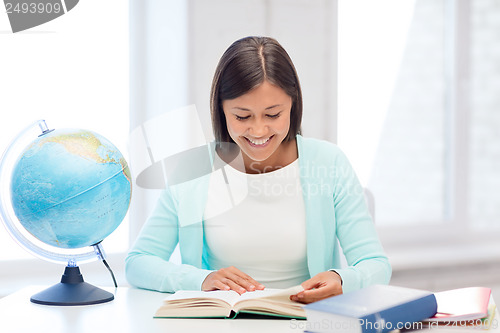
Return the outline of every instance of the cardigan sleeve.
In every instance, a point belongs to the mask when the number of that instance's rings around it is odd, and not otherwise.
[[[176,264],[168,261],[179,241],[179,233],[177,209],[176,203],[168,187],[161,195],[152,214],[147,220],[136,241],[126,258],[126,277],[129,283],[136,287],[164,292],[174,292],[178,290],[201,290],[201,286],[207,275],[212,271],[185,264]]]
[[[338,149],[335,163],[336,167],[336,174],[333,195],[333,200],[336,224],[337,237],[345,255],[348,267],[338,269],[334,269],[342,278],[344,292],[355,290],[374,284],[388,284],[392,273],[391,266],[379,240],[376,229],[366,203],[363,189],[354,171],[345,155]]]

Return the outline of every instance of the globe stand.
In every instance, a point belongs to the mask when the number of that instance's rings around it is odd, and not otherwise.
[[[78,266],[73,267],[67,266],[63,275],[62,274],[61,282],[43,291],[32,296],[30,300],[34,303],[46,305],[61,306],[66,306],[87,305],[98,304],[111,301],[115,298],[113,294],[85,282]]]
[[[77,263],[84,263],[100,259],[110,272],[116,289],[117,283],[112,271],[106,261],[100,242],[118,227],[125,216],[130,204],[132,186],[130,171],[126,162],[122,155],[114,145],[96,133],[84,130],[72,129],[50,130],[44,120],[39,120],[26,128],[17,135],[0,158],[0,220],[17,243],[29,252],[42,259],[57,263],[64,263],[67,267],[59,283],[31,297],[31,302],[39,304],[60,306],[89,305],[108,302],[114,299],[113,294],[84,282]],[[57,175],[49,173],[48,178],[36,178],[43,173],[39,169],[48,170],[52,168],[52,164],[44,164],[56,156],[58,161],[66,161],[59,152],[51,143],[63,145],[68,138],[89,149],[82,153],[71,153],[71,158]],[[87,161],[86,153],[107,156],[108,161],[113,161],[95,173],[81,171],[88,167],[88,163],[81,167],[72,164]],[[99,202],[99,209],[82,209],[86,202]],[[44,186],[42,197],[36,188],[40,184],[51,184],[52,193]],[[74,229],[69,228],[65,222],[68,216],[74,220]],[[73,192],[57,184],[64,184],[75,189]],[[80,188],[76,184],[81,180],[85,187]],[[85,229],[81,228],[82,224],[88,224]],[[46,143],[50,143],[44,151],[43,148]],[[43,156],[36,155],[43,150]],[[94,251],[90,250],[86,246],[92,246]],[[29,151],[35,148],[37,153]],[[96,161],[93,165],[102,165]]]

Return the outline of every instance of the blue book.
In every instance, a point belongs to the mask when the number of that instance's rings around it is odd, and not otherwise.
[[[307,323],[304,328],[308,331],[322,333],[331,332],[342,333],[382,333],[397,329],[417,329],[420,321],[433,316],[437,310],[437,304],[434,294],[427,291],[387,285],[374,285],[362,289],[326,299],[309,304],[304,307],[307,318]]]

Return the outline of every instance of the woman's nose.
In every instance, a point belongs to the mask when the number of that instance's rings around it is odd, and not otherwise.
[[[250,130],[250,134],[256,138],[265,136],[267,134],[268,130],[267,124],[264,123],[266,122],[260,121],[255,121],[252,125]]]

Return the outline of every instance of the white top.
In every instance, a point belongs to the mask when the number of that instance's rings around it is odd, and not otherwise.
[[[306,223],[304,203],[300,183],[298,159],[287,166],[271,172],[258,174],[249,174],[243,173],[229,166],[224,166],[225,176],[221,172],[211,177],[205,216],[204,232],[208,249],[208,263],[212,269],[234,266],[269,288],[287,288],[302,283],[309,278],[306,253]]]

